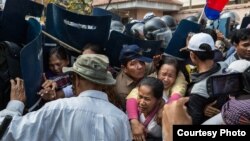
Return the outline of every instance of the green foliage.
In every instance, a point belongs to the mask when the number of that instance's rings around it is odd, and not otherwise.
[[[81,14],[84,14],[89,15],[92,11],[92,4],[93,0],[49,0],[50,3],[54,3],[62,6],[66,8],[67,10]]]

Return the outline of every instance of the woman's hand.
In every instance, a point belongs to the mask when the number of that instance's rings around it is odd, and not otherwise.
[[[38,93],[38,95],[40,95],[42,99],[47,100],[45,101],[50,101],[56,99],[56,91],[50,88],[44,88],[46,89],[41,89]]]
[[[134,119],[130,120],[132,130],[133,140],[136,141],[146,141],[146,129],[143,124],[138,121],[138,119]]]
[[[42,99],[47,100],[45,101],[50,101],[56,99],[56,90],[57,86],[56,82],[55,82],[52,80],[48,80],[45,75],[44,73],[43,75],[44,83],[42,85],[43,90],[42,88],[38,93],[38,95],[40,95]]]

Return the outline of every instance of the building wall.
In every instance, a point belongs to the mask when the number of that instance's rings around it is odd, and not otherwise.
[[[154,12],[156,16],[162,16],[163,14],[163,10],[166,11],[177,11],[181,8],[182,4],[180,1],[176,0],[112,0],[112,4],[110,4],[108,9],[110,9],[114,11],[118,11],[121,13],[125,13],[125,17],[124,14],[120,14],[120,16],[124,18],[127,17],[135,19],[143,19],[144,15],[148,12]],[[93,5],[101,7],[106,6],[109,0],[94,0]],[[132,2],[136,2],[141,3],[138,5],[134,5],[136,4]],[[128,5],[124,5],[125,2]],[[136,8],[139,7],[141,8]]]
[[[227,5],[224,9],[224,11],[232,11],[238,14],[239,18],[239,21],[241,21],[243,17],[244,17],[246,13],[250,11],[250,2],[243,4],[239,4]],[[175,20],[179,21],[184,18],[188,17],[188,16],[197,14],[197,13],[202,11],[204,9],[202,8],[195,8],[197,9],[192,9],[182,10],[178,12],[173,14],[173,16],[177,19]]]
[[[93,5],[98,5],[107,4],[109,0],[94,0],[93,3]],[[120,2],[124,2],[128,0],[112,0],[112,3]]]
[[[177,2],[179,2],[179,1],[183,3],[183,10],[176,12],[167,13],[175,17],[177,21],[179,21],[184,18],[188,16],[193,15],[197,13],[202,11],[203,8],[201,8],[204,4],[205,4],[206,0],[191,0],[194,8],[190,9],[189,8],[189,4],[190,0],[178,0]],[[248,0],[238,0],[239,1],[244,2],[248,1],[248,3],[240,4],[227,5],[224,10],[228,10],[236,12],[239,16],[240,20],[244,17],[245,13],[249,12],[250,10],[250,1]],[[128,13],[129,18],[139,19],[143,19],[143,16],[148,12],[154,12],[156,16],[162,16],[163,14],[163,12],[158,10],[142,9],[130,9]],[[94,0],[94,3],[99,4],[97,3],[101,4],[108,3],[109,0]],[[176,2],[176,0],[146,0],[148,1],[167,2],[175,1]],[[132,0],[112,0],[112,2],[121,2],[130,1]],[[34,0],[41,3],[47,3],[48,0]],[[230,0],[232,4],[233,3],[237,0],[231,0]],[[196,8],[199,7],[200,7],[200,8]]]
[[[192,5],[193,6],[200,5],[204,5],[206,2],[206,0],[179,0],[183,3],[183,7],[189,7],[190,5],[190,1]]]
[[[206,2],[206,0],[180,0],[183,4],[183,8],[187,8],[190,7],[190,2],[192,5],[192,7],[198,7],[196,6],[204,5]],[[247,0],[229,0],[231,4],[232,3],[235,3],[235,1],[242,2],[247,2]]]
[[[144,15],[148,12],[153,12],[155,15],[160,17],[163,16],[163,12],[162,11],[154,10],[140,9],[135,11],[137,12],[136,17],[133,18],[137,19],[141,19],[139,20],[143,19]]]
[[[136,0],[138,1],[148,1],[162,3],[177,3],[182,4],[182,2],[178,0]],[[93,0],[93,5],[98,5],[107,4],[109,0]],[[122,2],[135,1],[135,0],[112,0],[112,3]]]

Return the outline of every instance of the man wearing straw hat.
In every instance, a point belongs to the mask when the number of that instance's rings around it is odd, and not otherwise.
[[[103,141],[131,141],[131,133],[129,123],[127,117],[124,113],[109,102],[108,99],[107,94],[101,91],[104,85],[114,85],[116,81],[112,77],[111,73],[107,71],[109,61],[107,57],[103,55],[91,54],[86,54],[78,57],[76,61],[73,65],[73,67],[63,68],[63,72],[70,72],[72,83],[73,92],[78,97],[59,99],[48,103],[37,111],[29,113],[21,117],[24,106],[23,102],[21,100],[25,99],[25,91],[23,87],[23,80],[19,79],[11,80],[12,89],[11,92],[11,100],[6,109],[0,112],[0,117],[7,115],[12,115],[13,118],[3,137],[3,140],[13,140],[24,141],[31,140],[38,141],[36,140],[67,141],[80,141],[78,140],[94,141],[98,140]]]

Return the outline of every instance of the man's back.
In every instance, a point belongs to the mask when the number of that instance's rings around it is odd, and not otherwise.
[[[77,97],[61,99],[51,102],[47,104],[38,111],[30,113],[23,117],[14,117],[10,125],[10,129],[4,139],[5,140],[34,140],[73,141],[77,141],[81,140],[90,141],[95,141],[99,140],[104,141],[124,141],[131,140],[131,133],[129,123],[126,115],[120,110],[110,103],[108,101],[107,95],[99,91],[90,90],[82,93]],[[22,124],[24,125],[17,125]]]

